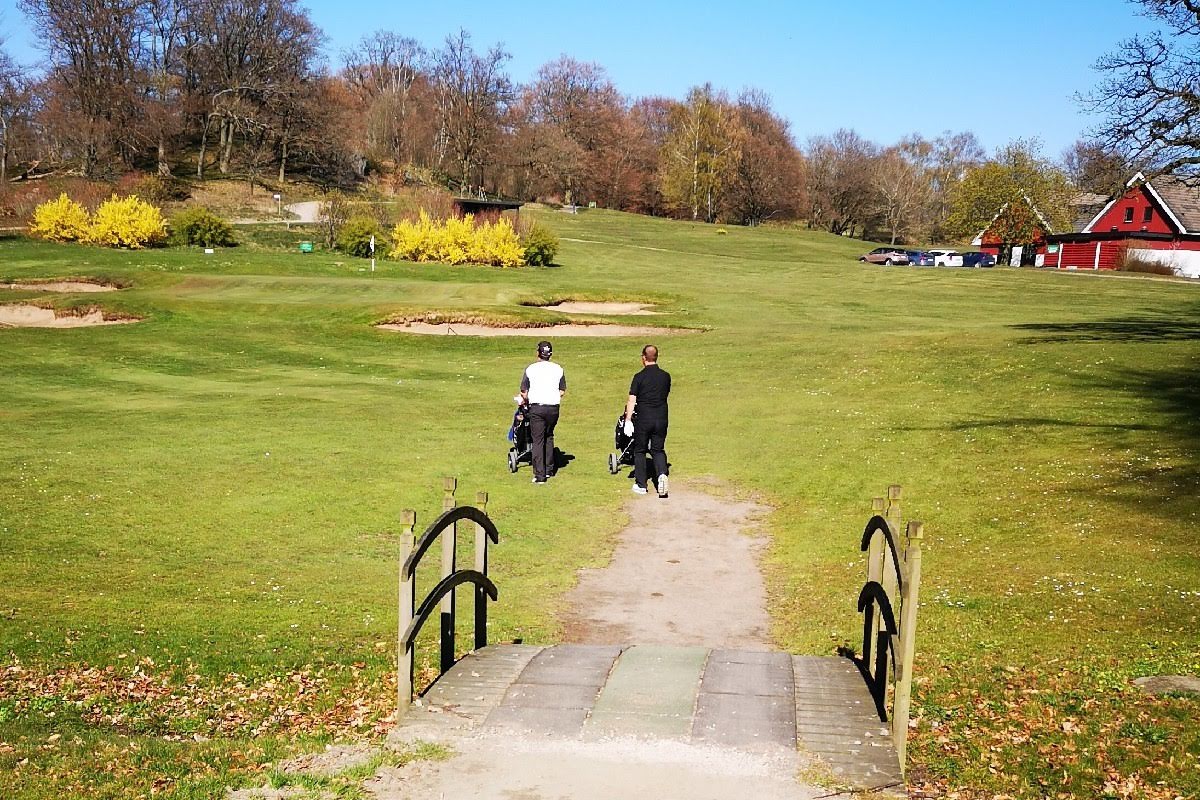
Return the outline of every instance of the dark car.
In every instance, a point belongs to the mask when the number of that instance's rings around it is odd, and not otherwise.
[[[964,267],[991,267],[996,265],[996,257],[992,254],[975,251],[968,251],[962,253]]]
[[[917,266],[934,266],[934,256],[928,252],[920,250],[909,250],[905,252],[909,258],[909,264]]]
[[[860,257],[859,260],[866,262],[877,264],[891,265],[896,264],[903,265],[908,263],[908,256],[905,251],[890,247],[880,247]]]

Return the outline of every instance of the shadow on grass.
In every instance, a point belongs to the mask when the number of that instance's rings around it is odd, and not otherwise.
[[[1159,466],[1148,464],[1131,475],[1134,486],[1117,494],[1136,504],[1149,495],[1174,508],[1190,522],[1194,523],[1195,498],[1200,495],[1200,355],[1188,355],[1174,365],[1163,368],[1129,368],[1089,379],[1084,387],[1091,392],[1111,392],[1119,396],[1140,397],[1162,416],[1163,423],[1146,429],[1160,429],[1162,433],[1147,444],[1164,446],[1179,453],[1172,466]],[[1136,429],[1136,422],[1128,428]]]
[[[1037,417],[963,420],[946,425],[926,428],[912,427],[907,430],[967,431],[982,428],[1013,430],[1091,429],[1096,438],[1114,451],[1133,448],[1140,458],[1126,465],[1118,476],[1077,486],[1074,490],[1108,501],[1115,501],[1192,527],[1195,522],[1195,500],[1200,494],[1200,355],[1188,355],[1165,367],[1120,368],[1104,374],[1078,378],[1083,394],[1112,397],[1119,405],[1124,400],[1137,400],[1124,413],[1136,419],[1094,422]],[[1146,432],[1133,439],[1123,437],[1126,432]],[[1140,412],[1149,416],[1153,422],[1137,421]]]
[[[1103,342],[1111,341],[1142,342],[1200,341],[1200,322],[1186,319],[1169,319],[1148,317],[1086,322],[1056,323],[1023,323],[1012,325],[1016,329],[1035,333],[1018,341],[1022,343]],[[1200,317],[1200,306],[1184,316]]]
[[[1013,417],[1015,418],[965,420],[947,425],[935,426],[912,426],[898,427],[897,430],[908,431],[965,431],[982,428],[1007,429],[1049,427],[1080,428],[1132,431],[1147,431],[1162,430],[1163,426],[1140,423],[1117,424],[1107,423],[1095,423],[1072,420],[1030,417]]]

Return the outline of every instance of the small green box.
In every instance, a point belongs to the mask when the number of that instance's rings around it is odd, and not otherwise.
[[[302,253],[309,253],[313,252],[313,243],[310,241],[303,241],[299,243],[299,251]]]

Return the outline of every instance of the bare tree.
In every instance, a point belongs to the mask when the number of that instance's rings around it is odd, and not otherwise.
[[[461,191],[466,191],[476,184],[483,185],[483,167],[488,166],[492,155],[491,150],[498,135],[502,116],[513,95],[513,86],[503,67],[510,57],[499,45],[480,55],[472,48],[469,34],[462,30],[447,38],[444,47],[433,56],[433,76],[437,97],[439,117],[438,150],[442,160],[450,161],[456,166]]]
[[[1143,15],[1159,23],[1165,29],[1124,40],[1116,51],[1100,58],[1094,67],[1105,77],[1098,87],[1080,99],[1084,106],[1104,117],[1104,122],[1095,133],[1097,141],[1106,149],[1120,153],[1128,163],[1143,165],[1160,172],[1190,174],[1200,181],[1200,3],[1195,0],[1137,0]]]
[[[872,172],[872,183],[876,193],[879,212],[890,236],[889,243],[894,245],[917,224],[922,213],[928,206],[931,195],[931,184],[928,173],[919,160],[924,149],[920,140],[909,140],[904,144],[888,148],[876,159]]]
[[[1063,168],[1073,184],[1081,190],[1107,196],[1117,193],[1124,185],[1133,170],[1131,166],[1120,153],[1111,150],[1099,143],[1085,140],[1079,140],[1063,152],[1062,159]]]
[[[228,173],[237,141],[257,142],[265,130],[270,130],[284,160],[292,130],[288,123],[313,80],[322,36],[296,0],[198,0],[197,39],[186,51],[190,69],[207,103],[197,165],[197,177],[203,177],[209,137],[215,126],[217,135],[217,163],[221,173]]]
[[[599,176],[614,159],[622,161],[621,149],[615,141],[624,112],[624,101],[604,69],[598,64],[582,62],[563,56],[542,66],[534,82],[526,89],[524,105],[534,140],[559,142],[551,151],[560,155],[570,154],[570,158],[560,158],[554,168],[549,162],[540,166],[556,181],[566,203],[575,202],[580,191],[591,200],[605,180]]]
[[[809,141],[807,154],[808,176],[808,189],[811,204],[810,221],[814,226],[824,228],[838,235],[854,235],[856,231],[865,231],[870,222],[875,206],[875,189],[872,182],[872,168],[878,153],[878,147],[852,130],[840,129],[831,136],[812,137]]]
[[[185,124],[186,103],[183,96],[184,84],[182,76],[184,50],[192,38],[189,29],[196,21],[195,0],[145,0],[145,46],[143,50],[144,89],[143,101],[144,123],[155,146],[158,173],[163,176],[171,175],[169,159],[171,141],[180,134]]]
[[[930,175],[932,198],[929,229],[930,238],[936,242],[946,236],[946,221],[950,213],[951,198],[956,188],[971,168],[983,163],[986,157],[986,152],[973,132],[954,133],[947,131],[932,141],[933,150],[930,156]]]
[[[741,224],[756,225],[777,217],[796,217],[803,206],[805,193],[802,158],[791,137],[787,122],[772,111],[770,99],[758,90],[746,90],[739,97],[734,110],[739,144],[729,179],[725,202],[730,220]]]
[[[127,160],[136,148],[130,136],[136,131],[137,108],[136,95],[146,27],[146,0],[20,0],[20,6],[34,25],[40,43],[47,55],[55,85],[65,93],[59,108],[64,137],[74,140],[81,169],[85,175],[93,174],[103,152],[115,147]]]
[[[427,87],[428,55],[416,40],[388,31],[378,31],[362,38],[354,48],[343,52],[342,79],[358,101],[365,117],[364,150],[369,155],[391,159],[400,168],[416,159],[416,151],[421,134],[421,116],[429,117],[428,109],[422,107],[422,88]]]
[[[625,189],[621,192],[619,185],[614,185],[614,195],[621,198],[622,202],[614,203],[615,207],[656,215],[664,213],[666,202],[662,188],[662,171],[659,163],[670,132],[670,115],[675,103],[666,97],[646,97],[633,103],[627,116],[621,141],[628,160],[628,169],[623,178]]]
[[[17,124],[18,117],[28,105],[28,90],[17,65],[4,48],[4,40],[0,37],[0,188],[7,182],[7,171],[12,149],[12,141]]]

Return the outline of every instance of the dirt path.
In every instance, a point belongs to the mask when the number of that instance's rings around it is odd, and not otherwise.
[[[445,762],[416,762],[399,769],[383,768],[363,785],[377,800],[610,800],[617,798],[655,798],[659,800],[722,800],[748,796],[758,800],[809,800],[828,796],[829,790],[796,781],[794,777],[801,764],[793,755],[744,753],[680,743],[625,739],[598,743],[552,742],[512,737],[481,738],[470,742],[457,757]]]
[[[594,644],[650,644],[693,645],[754,650],[771,650],[765,588],[757,561],[764,539],[756,533],[757,523],[768,509],[755,503],[739,501],[704,492],[672,478],[670,499],[631,495],[627,508],[631,518],[628,527],[622,532],[611,564],[603,569],[582,571],[578,585],[568,596],[569,609],[565,621],[567,642]]]
[[[292,222],[312,224],[320,221],[320,201],[306,201],[285,205],[284,208],[288,211],[296,215],[296,219],[291,220]]]

